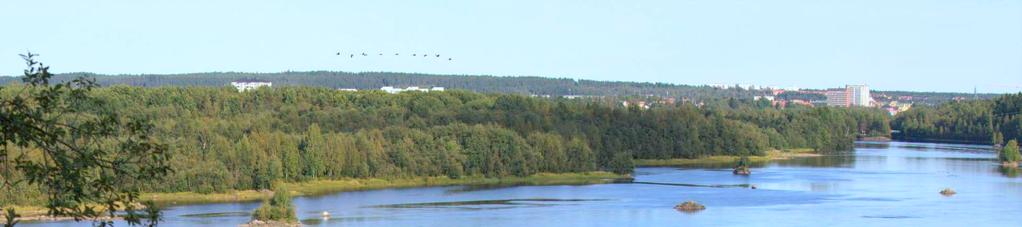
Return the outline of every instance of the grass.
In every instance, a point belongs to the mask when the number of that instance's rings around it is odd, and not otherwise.
[[[741,157],[737,156],[709,156],[705,157],[692,159],[639,159],[634,161],[636,166],[674,166],[697,165],[717,165],[734,164]],[[770,150],[763,156],[750,156],[749,159],[752,162],[764,162],[772,160],[779,160],[799,157],[816,156],[813,149],[801,148],[797,149]]]
[[[320,180],[304,182],[288,183],[287,186],[295,196],[319,195],[338,192],[392,188],[399,188],[433,186],[464,185],[543,185],[566,184],[582,184],[605,183],[610,181],[629,178],[629,176],[600,171],[598,172],[576,173],[540,173],[525,177],[514,177],[488,178],[480,176],[472,176],[453,179],[446,177],[420,177],[387,179],[381,178],[369,178],[365,179],[353,178],[333,180]],[[152,200],[158,204],[169,205],[233,202],[258,201],[269,197],[273,194],[269,191],[241,190],[228,192],[204,194],[191,192],[159,193],[146,193],[142,196],[142,200]]]
[[[606,183],[624,179],[630,179],[630,175],[623,175],[600,171],[581,173],[540,173],[525,177],[512,177],[490,178],[479,176],[471,176],[454,179],[446,177],[419,177],[386,179],[382,178],[352,178],[333,180],[320,180],[286,184],[294,196],[319,195],[338,192],[392,188],[399,188],[433,186],[466,185],[549,185]],[[191,192],[153,193],[143,193],[141,200],[153,200],[156,204],[165,205],[175,205],[258,201],[272,197],[272,192],[267,190],[238,190],[228,192],[207,194]],[[40,218],[46,215],[47,211],[45,207],[37,206],[14,206],[19,215],[24,219]]]
[[[4,206],[3,209],[14,208],[18,215],[21,215],[22,217],[35,216],[45,216],[47,213],[47,208],[40,206],[24,206],[14,205],[12,206]],[[6,210],[3,210],[3,215],[0,215],[0,217],[4,217],[6,214]]]

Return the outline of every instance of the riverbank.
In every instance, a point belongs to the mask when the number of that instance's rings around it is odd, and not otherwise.
[[[454,179],[447,177],[420,177],[385,179],[381,178],[322,180],[304,182],[286,183],[294,196],[313,196],[340,192],[395,188],[462,185],[473,186],[500,185],[561,185],[609,183],[632,179],[631,175],[623,175],[600,171],[581,173],[540,173],[525,177],[513,177],[491,178],[479,176],[470,176]],[[258,201],[271,197],[273,191],[265,190],[240,190],[228,192],[203,194],[191,192],[157,193],[145,193],[141,196],[141,200],[151,200],[162,206],[184,205],[191,204],[243,202]],[[50,221],[67,220],[68,218],[46,216],[46,208],[35,206],[15,206],[16,210],[20,216],[17,220],[28,221]]]
[[[385,179],[380,178],[325,180],[320,180],[304,182],[286,183],[294,196],[312,196],[339,192],[393,188],[463,185],[546,185],[571,184],[587,184],[608,183],[632,178],[627,175],[621,175],[608,172],[597,171],[584,173],[540,173],[525,177],[488,178],[480,176],[471,176],[454,179],[447,177],[424,177]],[[161,205],[177,205],[203,203],[216,203],[235,202],[258,201],[271,196],[272,192],[267,190],[241,190],[229,192],[204,194],[191,192],[161,193],[146,193],[142,195],[142,200],[151,200]]]
[[[674,166],[697,165],[724,165],[736,163],[740,156],[710,156],[694,159],[642,159],[634,160],[635,166],[639,167]],[[814,157],[821,156],[821,154],[817,154],[813,149],[803,148],[799,149],[793,149],[775,150],[767,151],[765,156],[750,156],[748,157],[751,162],[765,162],[773,160],[781,160],[802,157]]]

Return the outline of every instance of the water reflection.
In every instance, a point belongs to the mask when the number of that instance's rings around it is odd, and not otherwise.
[[[762,161],[763,160],[752,161],[749,166],[754,169],[759,168],[774,167],[778,166],[783,167],[852,167],[856,160],[854,154],[850,153],[838,153],[819,156],[801,157],[786,159]],[[675,166],[684,169],[729,169],[734,168],[735,163],[695,163],[693,164],[686,164]]]
[[[854,154],[848,153],[844,154],[836,154],[813,157],[805,157],[782,160],[778,160],[771,163],[773,165],[783,167],[805,167],[848,168],[852,167],[858,160]]]
[[[450,194],[461,193],[490,190],[494,190],[515,187],[523,186],[544,185],[548,185],[541,182],[534,183],[526,182],[524,183],[497,183],[489,184],[471,185],[455,187],[450,188],[446,192]],[[571,184],[559,184],[562,185],[585,185],[605,183],[630,183],[635,179],[627,178],[622,178],[620,179],[595,179],[590,181],[584,182],[579,182]]]
[[[1002,175],[1010,178],[1014,178],[1019,176],[1021,171],[1020,172],[1020,168],[1015,167],[1015,168],[1012,167],[998,166],[998,170]]]
[[[181,217],[202,218],[225,217],[250,217],[252,214],[248,212],[215,212],[211,213],[207,213],[185,214],[179,216]]]
[[[390,204],[369,206],[371,208],[448,208],[471,209],[500,209],[511,208],[519,206],[547,206],[554,205],[559,202],[579,202],[602,201],[606,199],[568,199],[546,198],[535,198],[533,199],[514,199],[492,200],[480,200],[458,201],[438,202],[416,203]]]
[[[995,154],[982,146],[886,142],[857,143],[855,152],[823,156],[754,163],[751,176],[736,176],[731,173],[732,164],[636,169],[634,183],[541,186],[493,185],[468,187],[456,186],[394,189],[348,192],[311,197],[298,197],[293,200],[300,219],[304,225],[335,226],[342,225],[375,226],[676,226],[682,223],[687,226],[743,226],[753,223],[775,226],[804,226],[808,223],[824,226],[1002,226],[1022,222],[1022,216],[1005,214],[1022,213],[1022,207],[1004,204],[1022,204],[1022,174],[1018,168],[1003,168],[994,160]],[[248,221],[250,212],[258,207],[259,202],[230,204],[212,204],[172,207],[165,210],[165,226],[234,226]],[[706,210],[695,213],[681,213],[672,208],[679,203],[691,199],[706,206]],[[50,222],[46,223],[27,223],[23,226],[81,226],[89,223]],[[952,188],[960,194],[944,198],[938,192],[945,188]],[[320,214],[327,210],[332,216],[324,219]]]
[[[890,147],[890,143],[886,142],[879,142],[863,141],[859,141],[861,142],[856,142],[854,147],[857,148],[862,148],[881,149],[887,149]]]

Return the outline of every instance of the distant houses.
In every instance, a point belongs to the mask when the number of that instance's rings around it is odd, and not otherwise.
[[[754,100],[757,101],[762,100],[760,99],[765,99],[772,102],[775,101],[775,96],[754,96]]]
[[[388,93],[394,94],[404,92],[413,91],[422,92],[441,91],[445,91],[445,87],[441,87],[421,88],[416,86],[412,86],[405,88],[397,88],[390,86],[384,86],[386,87],[381,87],[380,91],[381,90]]]
[[[245,79],[232,82],[231,81],[231,85],[235,87],[239,92],[243,92],[265,86],[267,87],[271,87],[272,83],[268,81],[251,79]]]
[[[270,87],[272,86],[272,82],[260,80],[246,79],[235,81],[230,84],[235,87],[239,92],[249,91],[263,86]],[[380,87],[380,90],[389,93],[393,94],[412,91],[419,92],[424,92],[445,91],[445,87],[437,87],[423,88],[416,86],[412,86],[404,88],[399,88],[391,86]],[[351,88],[337,88],[336,91],[351,92],[357,92],[359,89]]]

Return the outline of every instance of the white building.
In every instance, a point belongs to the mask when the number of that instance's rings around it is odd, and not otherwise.
[[[848,93],[850,105],[853,106],[870,106],[872,100],[868,86],[864,85],[847,85],[846,89]]]
[[[390,86],[384,86],[386,87],[381,87],[380,91],[381,90],[388,93],[394,94],[409,91],[429,92],[432,91],[445,91],[445,87],[433,87],[428,89],[415,86],[411,86],[406,88],[397,88]]]
[[[754,96],[754,100],[757,101],[761,99],[765,99],[769,101],[773,101],[775,100],[775,96]]]
[[[871,106],[872,100],[868,86],[864,85],[846,85],[845,89],[835,89],[827,90],[825,94],[827,98],[827,106],[833,106],[849,107],[852,106]]]
[[[254,89],[265,86],[267,87],[271,87],[272,83],[267,81],[257,80],[241,80],[232,82],[230,84],[240,91],[246,91]]]

